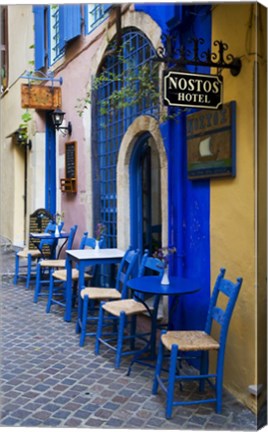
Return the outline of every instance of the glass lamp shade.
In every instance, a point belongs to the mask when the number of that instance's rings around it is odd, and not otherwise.
[[[57,129],[61,126],[65,113],[60,108],[56,108],[52,113],[51,115],[52,117],[52,121],[54,125],[56,128]]]
[[[19,128],[15,133],[16,140],[18,144],[22,144],[26,142],[27,140],[26,136],[25,135],[25,130],[21,128]]]

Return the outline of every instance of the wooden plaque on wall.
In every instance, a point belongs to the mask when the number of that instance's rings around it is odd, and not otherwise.
[[[21,108],[30,108],[44,110],[53,110],[59,107],[60,109],[62,103],[61,96],[61,87],[56,87],[35,85],[21,84]]]
[[[61,182],[61,191],[64,192],[73,192],[73,193],[77,192],[77,142],[75,141],[65,142],[65,178],[60,180]]]

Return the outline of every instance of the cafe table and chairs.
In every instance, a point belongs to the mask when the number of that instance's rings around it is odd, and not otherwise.
[[[64,268],[56,269],[50,273],[48,299],[46,308],[46,312],[49,313],[52,305],[55,304],[64,308],[65,308],[66,304],[66,297],[67,275],[66,259],[65,258]],[[80,242],[79,250],[83,250],[86,248],[94,248],[96,244],[96,239],[88,237],[88,233],[85,231]],[[79,273],[76,268],[72,268],[71,274],[72,294],[72,298],[74,298],[74,294],[77,290],[77,284]],[[94,268],[90,268],[84,269],[85,271],[84,277],[87,281],[93,277],[93,272]]]
[[[151,331],[137,331],[137,318],[141,315],[148,314],[155,317],[154,322],[154,326],[157,319],[158,306],[159,302],[159,297],[155,296],[153,311],[145,300],[143,292],[134,292],[135,296],[127,295],[129,296],[116,301],[102,302],[99,311],[99,315],[95,347],[95,354],[99,355],[101,343],[115,352],[115,367],[119,369],[122,356],[139,355],[146,351],[151,339]],[[146,250],[141,261],[137,277],[127,280],[128,289],[131,285],[131,281],[142,279],[145,286],[151,278],[147,273],[158,275],[153,277],[162,279],[164,268],[164,264],[157,258],[149,256]],[[108,333],[106,329],[104,330],[105,324],[108,317],[114,317],[114,320],[117,321],[116,331]]]
[[[234,282],[225,278],[225,269],[221,269],[219,274],[216,280],[209,304],[206,323],[203,331],[201,330],[177,331],[178,330],[165,331],[161,334],[155,371],[152,390],[152,394],[157,394],[159,385],[165,394],[166,418],[171,418],[173,407],[177,406],[196,405],[207,403],[215,403],[216,413],[220,414],[222,409],[222,397],[224,366],[224,360],[226,345],[228,331],[234,308],[236,304],[242,283],[242,278],[239,278]],[[176,383],[180,384],[180,389],[183,389],[181,383],[184,381],[188,382],[187,386],[194,381],[199,381],[199,387],[200,397],[194,398],[197,394],[197,391],[193,391],[190,397],[183,397],[183,392],[175,392],[175,387]],[[197,367],[181,370],[181,359],[188,359],[195,360]],[[216,352],[215,362],[213,362],[213,369],[209,368],[209,353]],[[210,391],[206,393],[205,383]],[[163,361],[168,364],[163,368]],[[192,385],[193,390],[197,389]]]
[[[68,240],[69,236],[69,232],[63,231],[64,222],[62,222],[58,225],[54,224],[54,230],[52,231],[40,233],[34,233],[30,232],[29,237],[30,242],[36,245],[37,248],[41,254],[41,258],[59,259],[61,253],[63,248],[66,244]],[[49,253],[41,246],[43,241],[49,248]]]
[[[34,293],[34,300],[33,298],[34,303],[37,303],[39,297],[44,295],[48,296],[48,291],[44,292],[41,290],[44,285],[48,287],[50,278],[50,273],[56,269],[65,269],[65,259],[59,257],[56,259],[40,259],[37,264],[36,271],[36,281]],[[69,235],[66,247],[68,250],[72,249],[75,236],[77,231],[78,225],[73,225],[70,229]]]
[[[72,317],[72,273],[73,265],[75,265],[78,272],[78,295],[83,287],[85,286],[85,270],[87,267],[99,265],[119,264],[125,253],[125,251],[121,249],[117,248],[102,248],[98,249],[92,249],[76,250],[66,251],[66,268],[67,272],[66,289],[66,299],[65,312],[64,317],[65,321],[71,321]]]
[[[159,302],[160,298],[164,296],[172,297],[173,301],[173,305],[176,304],[180,297],[184,295],[194,294],[199,291],[201,287],[198,279],[192,278],[186,278],[175,276],[169,277],[169,284],[163,284],[162,278],[158,276],[144,276],[133,279],[128,282],[128,287],[133,291],[134,299],[138,302],[140,302],[146,306],[146,296],[155,296],[155,302]],[[157,318],[157,314],[147,306],[147,309],[150,315],[151,321],[151,333],[146,345],[143,350],[134,355],[131,361],[128,371],[128,375],[130,374],[133,364],[138,363],[150,367],[154,367],[154,363],[151,361],[156,359],[156,344]],[[173,306],[169,311],[169,319],[168,328],[172,321],[172,317],[174,310]],[[145,300],[139,295],[141,294],[144,296]]]
[[[127,297],[127,283],[130,278],[136,275],[138,259],[140,254],[139,250],[135,250],[131,247],[129,247],[122,258],[117,272],[115,288],[111,287],[90,286],[82,289],[80,292],[78,303],[78,315],[76,327],[76,332],[80,334],[80,346],[84,345],[86,336],[96,336],[96,325],[98,321],[99,303],[104,300],[108,301],[121,299]],[[114,324],[113,322],[113,318],[108,318],[108,325]]]
[[[45,229],[43,233],[36,233],[35,241],[36,239],[39,242],[34,242],[34,248],[32,249],[27,247],[20,251],[16,252],[15,259],[15,265],[14,284],[16,285],[19,278],[26,279],[26,288],[29,288],[31,279],[35,278],[35,269],[33,264],[39,261],[44,255],[43,249],[49,250],[49,253],[53,252],[57,243],[57,239],[54,234],[56,227],[55,223],[49,222]],[[34,234],[30,233],[29,239],[30,243],[33,239],[33,235]],[[21,260],[25,261],[26,259],[27,265],[21,265]],[[21,269],[26,269],[26,275],[21,273]]]

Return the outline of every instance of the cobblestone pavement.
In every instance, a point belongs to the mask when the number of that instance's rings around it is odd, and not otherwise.
[[[224,392],[222,415],[215,414],[214,406],[207,405],[180,407],[175,408],[172,420],[166,420],[164,414],[164,403],[163,392],[155,396],[151,394],[152,376],[153,370],[135,364],[130,377],[126,376],[129,360],[125,357],[119,370],[114,369],[113,356],[103,347],[99,356],[94,355],[94,339],[88,339],[84,347],[79,347],[78,336],[75,332],[75,322],[67,323],[63,321],[63,311],[54,307],[49,315],[45,311],[45,299],[41,299],[37,304],[33,304],[33,289],[26,290],[23,282],[14,287],[13,280],[14,250],[1,247],[2,256],[1,316],[1,426],[99,428],[208,430],[257,430],[256,416],[238,402],[229,394]],[[186,388],[183,397],[189,397],[191,391]]]

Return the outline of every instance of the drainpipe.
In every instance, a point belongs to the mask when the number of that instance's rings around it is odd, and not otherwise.
[[[28,146],[30,151],[32,147],[32,143],[30,139],[28,142],[24,144],[24,242],[26,245],[27,220],[26,222],[27,212],[27,192],[28,186],[27,188],[28,180],[28,168],[27,147],[28,149]]]

